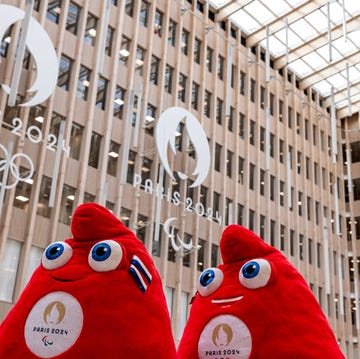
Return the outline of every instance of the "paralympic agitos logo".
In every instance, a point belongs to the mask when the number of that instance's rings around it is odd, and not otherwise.
[[[33,97],[28,101],[19,106],[34,106],[42,102],[48,98],[54,90],[57,82],[58,72],[58,62],[56,53],[52,42],[49,36],[41,25],[34,18],[30,18],[30,21],[28,31],[26,35],[26,45],[29,52],[32,56],[34,60],[37,74],[34,82],[31,87],[26,91],[29,93],[34,93]],[[18,8],[8,5],[0,5],[0,39],[3,39],[6,32],[10,26],[17,22],[23,20],[25,16],[25,12]],[[10,94],[10,87],[5,84],[1,84],[2,88],[6,93]]]

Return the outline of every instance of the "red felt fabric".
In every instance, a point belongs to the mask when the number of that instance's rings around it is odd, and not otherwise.
[[[233,359],[316,359],[320,358],[333,359],[344,358],[326,319],[321,309],[306,282],[298,272],[280,252],[267,244],[252,232],[238,225],[231,225],[224,230],[220,243],[220,249],[224,263],[218,266],[225,276],[221,284],[211,295],[203,296],[197,293],[193,302],[188,321],[178,348],[178,359],[218,359],[222,358]],[[243,265],[252,259],[267,259],[271,268],[271,274],[266,285],[258,288],[247,288],[239,282],[239,273]],[[233,317],[239,318],[247,328],[251,336],[250,352],[242,351],[239,337],[235,331],[241,331],[239,321]],[[231,302],[215,303],[211,301],[221,299],[243,297]],[[216,318],[220,319],[218,326],[211,326],[210,322],[214,322]],[[203,328],[212,328],[208,332]],[[199,347],[207,351],[202,350],[199,355]],[[244,343],[250,340],[245,338]],[[246,334],[243,330],[241,336]],[[200,337],[202,341],[199,345]]]
[[[89,203],[80,206],[75,210],[71,226],[73,237],[65,241],[74,249],[68,262],[57,269],[49,270],[40,265],[33,275],[18,301],[0,326],[0,358],[23,359],[41,358],[72,359],[86,358],[171,359],[176,357],[176,351],[172,335],[169,316],[160,278],[150,256],[142,243],[114,216],[106,209],[96,203]],[[122,260],[114,270],[102,272],[96,272],[89,266],[88,257],[91,247],[100,241],[111,239],[120,244],[123,252]],[[128,271],[134,254],[141,260],[152,276],[152,281],[143,293]],[[24,329],[28,319],[39,300],[54,292],[59,299],[48,303],[35,317],[41,325]],[[74,326],[81,330],[79,336],[71,346],[65,342],[72,336],[72,326],[66,325],[66,320],[74,322]],[[61,354],[46,356],[46,348],[54,348],[55,344],[66,349]],[[29,345],[24,337],[30,331],[30,338],[39,342]],[[81,326],[76,317],[82,309],[83,321]],[[40,337],[33,335],[32,331],[41,330],[45,332]],[[69,304],[65,304],[65,298],[76,298]],[[40,348],[35,350],[28,349],[33,344]],[[81,310],[76,309],[75,300],[79,303]],[[53,330],[57,331],[59,335],[51,334]]]

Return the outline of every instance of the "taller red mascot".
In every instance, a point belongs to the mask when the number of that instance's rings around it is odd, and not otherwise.
[[[238,225],[231,225],[224,231],[220,243],[221,254],[224,263],[216,268],[206,269],[200,276],[197,287],[197,293],[193,302],[188,322],[178,348],[178,359],[344,359],[337,342],[320,307],[304,279],[279,251],[267,244],[252,232]]]
[[[35,272],[17,303],[0,326],[0,359],[25,359],[40,358],[73,359],[89,358],[114,359],[118,358],[137,359],[174,359],[176,354],[168,312],[160,278],[146,249],[130,230],[105,208],[93,202],[79,206],[74,213],[71,226],[73,238],[50,244],[44,252],[41,265]]]

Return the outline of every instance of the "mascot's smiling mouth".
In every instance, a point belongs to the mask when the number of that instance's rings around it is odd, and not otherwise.
[[[228,306],[235,302],[236,302],[242,299],[244,297],[242,296],[238,296],[236,297],[220,299],[212,299],[211,301],[212,303],[222,305],[220,306],[226,305]]]
[[[50,275],[51,278],[57,281],[62,282],[73,282],[79,280],[80,280],[86,277],[86,275],[80,276],[82,277],[74,278],[62,278],[56,277],[52,275]]]

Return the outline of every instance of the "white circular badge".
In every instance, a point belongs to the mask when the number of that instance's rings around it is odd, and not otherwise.
[[[24,330],[25,340],[28,347],[33,353],[41,358],[51,358],[64,352],[70,348],[77,340],[81,332],[83,325],[83,311],[78,301],[71,295],[65,292],[58,291],[50,293],[42,298],[34,305],[27,318]]]
[[[219,358],[234,359],[248,359],[252,348],[252,341],[250,332],[247,326],[238,318],[232,315],[224,314],[211,319],[204,328],[200,336],[198,346],[198,354],[200,359],[215,359]]]

